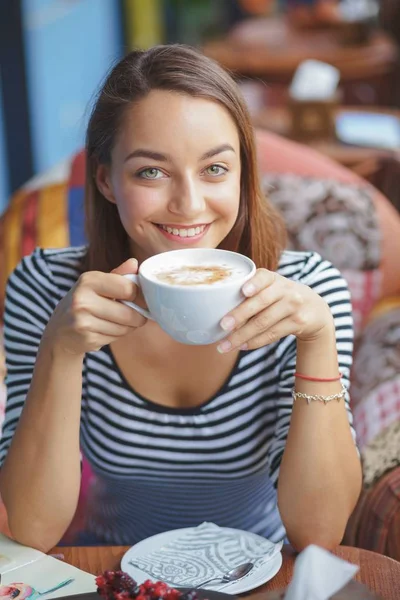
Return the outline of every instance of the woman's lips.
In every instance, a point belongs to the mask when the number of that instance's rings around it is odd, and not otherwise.
[[[155,224],[158,229],[167,239],[183,244],[188,245],[192,243],[196,242],[203,238],[207,232],[211,224],[200,225],[193,227],[175,227],[168,225],[169,232],[162,225]],[[194,230],[200,227],[203,229],[198,233],[193,234],[195,235],[182,235],[182,230],[192,233],[190,230]],[[179,231],[181,234],[174,234],[171,230]]]

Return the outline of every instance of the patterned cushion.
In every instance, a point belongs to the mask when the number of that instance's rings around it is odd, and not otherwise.
[[[269,174],[263,176],[262,183],[265,192],[284,217],[288,232],[290,248],[294,250],[313,250],[318,252],[340,269],[346,278],[352,295],[355,329],[356,334],[360,333],[362,325],[380,296],[381,286],[380,264],[381,260],[381,249],[379,225],[370,187],[352,183],[288,174]]]
[[[334,261],[339,269],[370,270],[379,268],[381,257],[379,228],[375,209],[372,198],[372,189],[365,186],[312,177],[305,177],[289,174],[265,174],[262,180],[264,191],[283,214],[289,234],[290,247],[294,250],[314,249],[324,254],[329,260]]]
[[[360,449],[370,444],[386,428],[396,422],[400,422],[400,298],[397,298],[397,306],[395,301],[384,303],[388,310],[376,310],[373,317],[363,330],[355,357],[352,373],[352,380],[351,391],[353,411]],[[400,445],[397,455],[400,461]]]
[[[400,467],[400,419],[396,419],[378,435],[375,437],[371,443],[364,448],[362,452],[363,473],[364,487],[368,488],[375,484],[375,482],[379,480],[381,476],[397,467]],[[397,388],[397,399],[398,407],[400,404],[400,381],[398,381]]]

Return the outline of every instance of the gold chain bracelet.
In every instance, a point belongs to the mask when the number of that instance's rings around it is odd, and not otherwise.
[[[306,399],[308,405],[312,401],[318,401],[322,402],[326,405],[329,402],[336,399],[339,402],[343,398],[344,400],[347,389],[342,383],[342,388],[341,392],[334,394],[326,396],[317,394],[315,395],[310,395],[305,393],[297,392],[293,389],[292,394],[293,399],[295,402],[297,398]]]

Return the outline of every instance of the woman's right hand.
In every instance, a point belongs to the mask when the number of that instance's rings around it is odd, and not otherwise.
[[[110,273],[92,271],[82,274],[74,286],[58,304],[44,332],[43,340],[72,355],[83,355],[87,352],[95,351],[145,324],[147,319],[134,310],[115,300],[125,300],[134,301],[138,290],[137,286],[127,278],[120,276],[129,273],[137,273],[139,263],[134,259],[129,259]]]

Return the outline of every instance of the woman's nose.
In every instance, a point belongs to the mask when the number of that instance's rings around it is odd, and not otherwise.
[[[184,180],[178,185],[174,186],[172,195],[169,204],[169,208],[171,212],[184,216],[193,217],[205,211],[206,203],[201,189],[201,185],[190,178]]]

